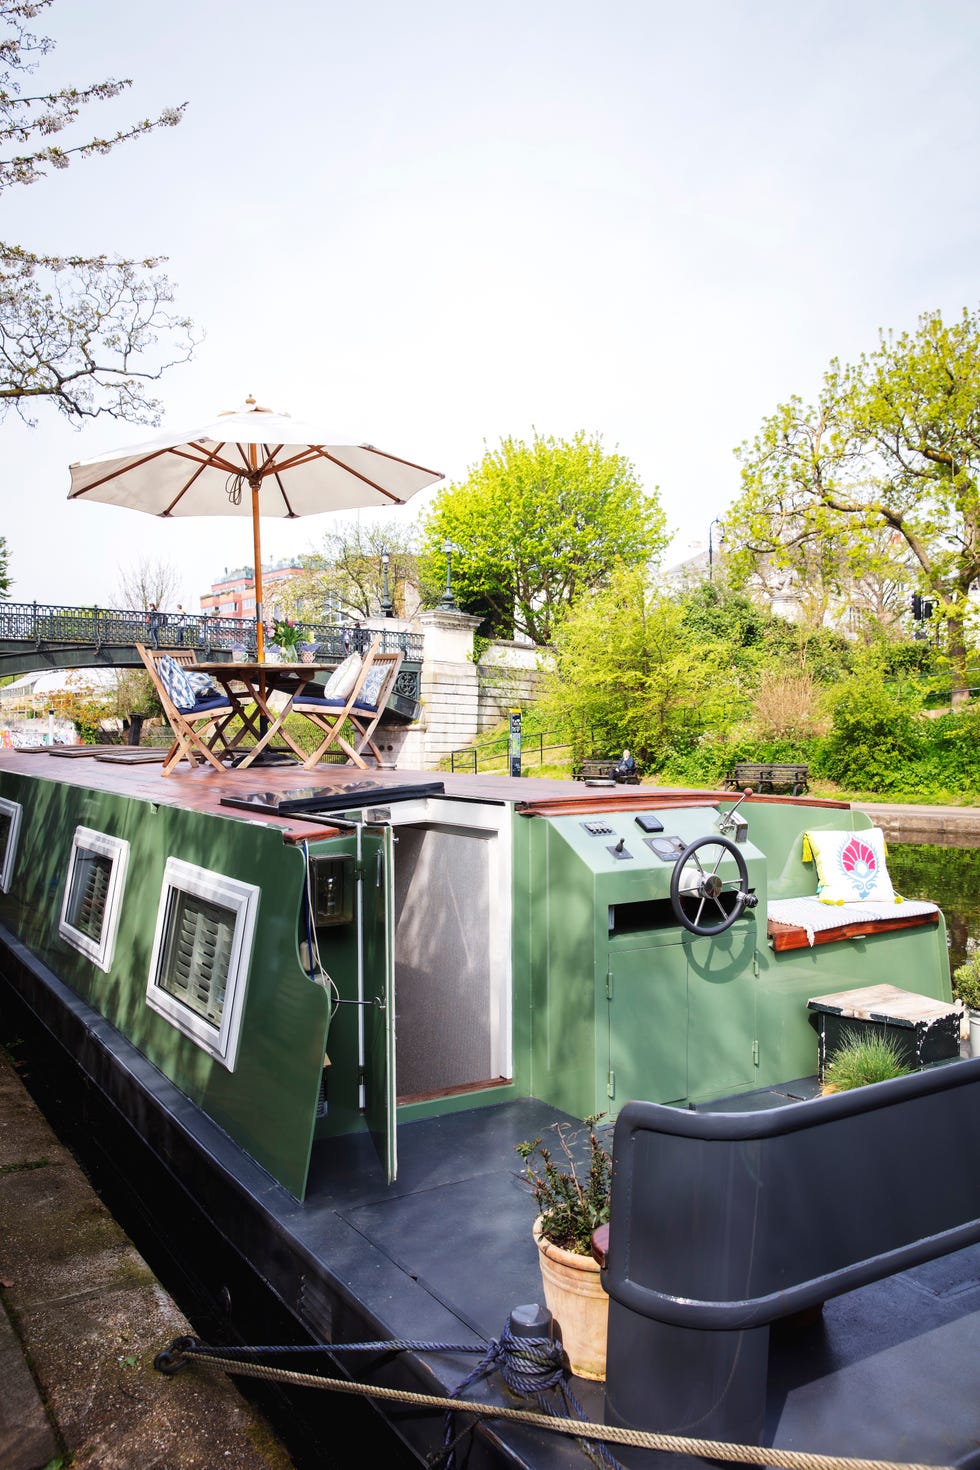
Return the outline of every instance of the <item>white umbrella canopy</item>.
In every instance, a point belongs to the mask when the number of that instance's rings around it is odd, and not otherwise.
[[[166,431],[145,443],[71,464],[69,500],[86,499],[139,510],[162,517],[247,516],[252,520],[256,587],[257,650],[260,661],[264,658],[260,525],[262,516],[294,518],[331,511],[402,504],[419,491],[443,478],[441,474],[369,445],[344,442],[323,429],[260,406],[250,397],[243,408],[218,415],[214,420],[188,432]]]

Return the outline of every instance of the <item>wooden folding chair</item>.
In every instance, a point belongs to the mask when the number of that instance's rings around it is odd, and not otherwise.
[[[196,692],[191,688],[178,690],[172,677],[168,680],[159,668],[163,660],[170,660],[181,672],[192,671],[197,660],[194,650],[169,649],[158,650],[136,643],[135,647],[151,678],[175,738],[161,769],[163,774],[170,774],[180,760],[186,758],[193,768],[200,758],[222,772],[226,769],[218,755],[235,749],[249,730],[258,738],[258,728],[241,708],[236,708],[224,694],[207,695],[189,700],[185,697]],[[242,727],[230,740],[226,734],[227,727],[236,714],[243,718]]]
[[[347,762],[363,769],[369,768],[361,753],[368,747],[379,765],[383,764],[381,752],[371,737],[383,713],[404,657],[401,652],[389,653],[378,652],[383,636],[378,634],[364,655],[352,689],[344,697],[318,696],[305,693],[296,696],[291,712],[303,714],[324,733],[325,737],[315,751],[303,761],[304,769],[310,770],[318,764],[331,746],[337,745],[347,755]],[[355,731],[353,745],[342,732],[348,720]]]

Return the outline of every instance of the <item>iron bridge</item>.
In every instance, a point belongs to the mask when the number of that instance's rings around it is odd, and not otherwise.
[[[233,649],[244,648],[247,658],[256,658],[256,626],[254,620],[214,617],[204,614],[163,612],[156,641],[151,630],[148,612],[95,607],[75,607],[0,601],[0,677],[77,668],[143,668],[135,643],[193,649],[206,661],[233,660]],[[387,707],[389,713],[410,721],[419,718],[423,643],[422,635],[383,629],[382,652],[403,651],[404,660]],[[299,623],[302,641],[317,644],[316,662],[337,665],[352,651],[363,651],[379,630],[352,625]]]

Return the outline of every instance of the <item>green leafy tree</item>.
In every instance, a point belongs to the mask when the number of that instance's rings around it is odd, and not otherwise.
[[[673,751],[688,747],[706,724],[731,719],[731,708],[739,703],[732,679],[731,644],[690,635],[681,603],[653,593],[640,569],[619,569],[605,588],[579,598],[555,632],[553,669],[545,675],[542,702],[545,719],[569,730],[578,756],[591,753],[584,746],[594,744],[600,754],[616,753],[628,745],[643,771],[660,771]]]
[[[12,582],[8,567],[8,549],[5,537],[0,536],[0,600],[9,599]]]
[[[157,421],[160,404],[148,395],[146,383],[160,378],[166,368],[189,357],[195,342],[190,323],[168,310],[174,297],[169,281],[159,273],[161,258],[137,260],[34,251],[6,240],[0,243],[0,417],[13,406],[29,424],[34,403],[46,400],[71,419],[105,414],[138,422]],[[89,103],[114,98],[133,84],[111,79],[83,88],[64,86],[30,95],[23,90],[24,80],[53,48],[52,40],[32,34],[27,27],[53,0],[0,0],[0,190],[34,184],[74,161],[108,153],[121,144],[180,121],[184,107],[171,108],[105,137],[58,138],[77,123],[81,110]]]
[[[966,699],[968,592],[980,575],[980,317],[966,310],[949,326],[938,312],[922,315],[915,333],[881,334],[878,348],[851,366],[832,361],[817,402],[810,407],[794,396],[765,421],[754,441],[741,446],[743,494],[725,521],[744,563],[761,558],[793,570],[801,587],[818,577],[846,597],[859,576],[892,583],[891,602],[910,585],[931,601],[944,622],[956,703]]]
[[[486,613],[490,629],[499,635],[524,634],[541,646],[551,642],[562,617],[578,596],[603,586],[617,567],[642,566],[661,553],[667,544],[664,516],[656,494],[643,491],[632,464],[620,454],[605,452],[599,438],[579,433],[569,441],[536,435],[530,445],[509,438],[487,453],[463,483],[449,487],[438,496],[424,525],[421,565],[429,600],[435,602],[444,585],[447,541],[459,549],[452,562],[454,596],[464,609]]]

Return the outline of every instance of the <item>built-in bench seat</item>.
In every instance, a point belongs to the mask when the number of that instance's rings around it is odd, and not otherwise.
[[[768,907],[768,938],[776,952],[797,949],[899,929],[939,924],[939,909],[935,904],[925,901],[907,900],[900,903],[850,902],[843,904],[826,904],[814,896],[769,901]]]

